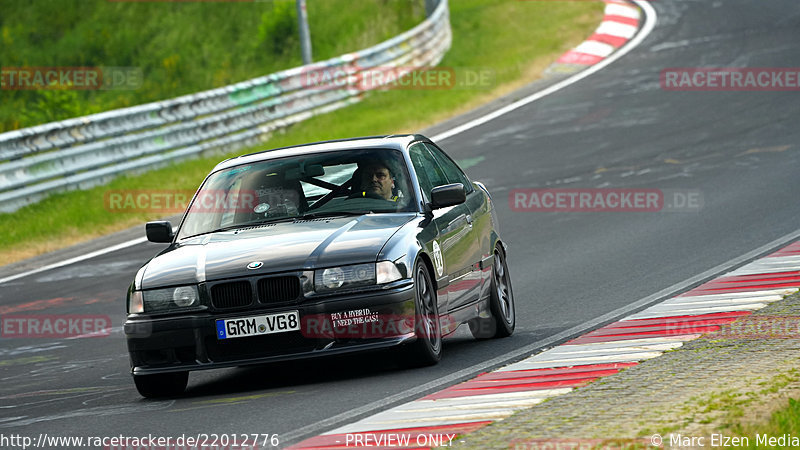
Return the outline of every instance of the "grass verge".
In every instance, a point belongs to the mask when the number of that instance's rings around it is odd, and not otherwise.
[[[302,64],[294,0],[271,0],[267,2],[154,2],[91,0],[4,0],[0,20],[0,59],[3,67],[129,67],[142,70],[142,85],[139,89],[87,90],[3,90],[0,106],[0,132],[102,111],[155,101],[230,84]],[[355,1],[351,0],[309,0],[308,9],[314,58],[322,60],[373,45],[411,28],[424,18],[424,0]]]
[[[106,185],[87,190],[60,193],[10,214],[0,214],[0,233],[5,237],[0,243],[0,265],[34,256],[164,216],[157,213],[123,213],[107,211],[103,197],[108,190],[164,189],[171,190],[195,190],[209,170],[223,158],[258,150],[321,140],[359,136],[411,132],[466,111],[537,79],[545,68],[565,51],[576,45],[592,32],[602,18],[603,2],[540,2],[477,0],[451,1],[451,22],[453,30],[453,45],[440,66],[458,69],[489,70],[493,75],[492,85],[448,90],[412,90],[373,92],[356,105],[302,122],[274,135],[265,146],[216,157],[191,160],[135,176],[123,176]]]
[[[773,410],[768,420],[762,423],[750,423],[744,424],[738,423],[731,428],[736,435],[748,438],[746,448],[797,448],[800,441],[800,398],[784,398],[774,401],[770,405]],[[797,386],[798,381],[796,376],[793,383]],[[793,395],[797,395],[796,389]]]
[[[774,412],[768,422],[759,426],[753,426],[740,430],[738,434],[742,436],[749,436],[755,438],[750,440],[748,448],[782,448],[797,447],[797,440],[800,439],[800,400],[794,399],[788,399],[787,405],[783,408]],[[769,436],[762,441],[768,445],[761,444],[756,438],[759,435],[764,436]]]

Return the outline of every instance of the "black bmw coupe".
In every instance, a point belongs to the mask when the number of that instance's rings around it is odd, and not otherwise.
[[[185,390],[189,371],[236,366],[360,351],[393,348],[410,367],[436,364],[442,355],[442,338],[466,322],[476,339],[511,336],[515,326],[515,308],[504,243],[500,237],[492,198],[482,183],[474,182],[435,144],[420,134],[332,141],[284,148],[228,159],[215,167],[197,191],[175,232],[169,221],[151,222],[145,226],[148,240],[170,245],[140,268],[128,292],[128,315],[124,326],[135,385],[144,397],[172,396]]]

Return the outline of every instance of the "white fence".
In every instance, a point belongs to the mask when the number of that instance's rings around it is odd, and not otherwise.
[[[0,134],[0,212],[12,212],[27,204],[34,203],[54,192],[85,188],[104,183],[121,173],[147,170],[209,152],[230,151],[264,142],[271,131],[359,101],[364,91],[380,87],[381,77],[372,76],[367,84],[360,75],[380,73],[390,67],[419,68],[436,65],[451,46],[451,35],[447,0],[440,0],[432,14],[422,23],[411,30],[373,47],[320,62],[287,70],[228,86],[168,100],[66,120]]]

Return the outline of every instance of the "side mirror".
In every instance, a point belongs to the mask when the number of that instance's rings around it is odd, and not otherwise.
[[[174,237],[171,223],[168,221],[154,221],[146,223],[146,234],[147,238],[150,242],[161,243],[170,243]]]
[[[456,205],[466,202],[466,192],[462,183],[454,183],[433,188],[431,192],[431,206],[435,209]]]

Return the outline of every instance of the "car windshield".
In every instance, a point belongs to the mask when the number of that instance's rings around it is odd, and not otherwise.
[[[194,198],[179,232],[178,239],[204,234],[278,221],[287,221],[302,218],[385,212],[406,212],[415,210],[414,192],[410,185],[407,167],[401,151],[386,149],[336,151],[272,159],[233,167],[218,171],[209,176]]]

